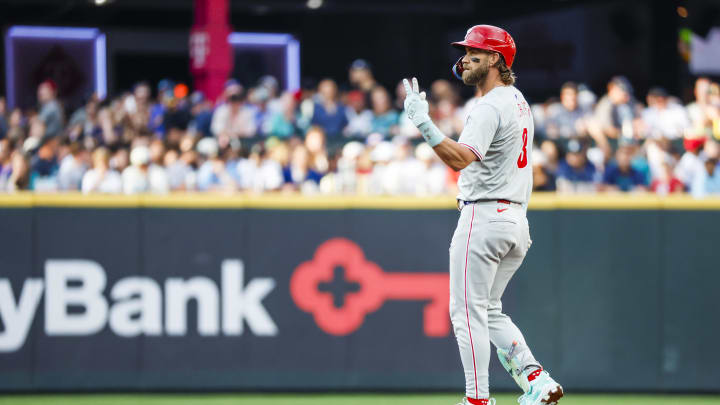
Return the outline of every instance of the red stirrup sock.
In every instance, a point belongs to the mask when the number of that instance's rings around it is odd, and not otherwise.
[[[539,367],[528,375],[527,378],[528,382],[531,382],[539,376],[543,370],[542,367]]]

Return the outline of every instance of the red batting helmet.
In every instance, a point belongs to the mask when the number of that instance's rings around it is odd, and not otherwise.
[[[502,55],[508,67],[512,67],[516,52],[515,42],[508,32],[498,27],[487,25],[477,25],[469,28],[463,41],[453,42],[452,46],[462,49],[467,47],[497,52]],[[453,72],[455,76],[461,79],[463,70],[462,63],[462,58],[453,66]]]

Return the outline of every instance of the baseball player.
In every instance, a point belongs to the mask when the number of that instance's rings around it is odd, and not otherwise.
[[[531,161],[534,127],[530,109],[521,92],[514,86],[515,78],[511,68],[516,52],[514,40],[505,30],[490,25],[477,25],[468,30],[464,40],[451,45],[466,51],[451,70],[466,84],[476,87],[482,95],[467,113],[464,129],[457,142],[445,136],[430,119],[424,92],[420,93],[417,79],[404,80],[406,95],[404,106],[408,116],[440,158],[455,171],[460,171],[458,201],[459,219],[450,247],[450,314],[466,378],[466,396],[461,404],[486,405],[495,403],[489,398],[488,375],[491,342],[495,345],[501,362],[524,392],[518,402],[522,405],[555,404],[563,395],[563,389],[534,358],[521,332],[502,310],[501,297],[509,281],[521,264],[531,243],[526,211],[532,188],[532,166]]]

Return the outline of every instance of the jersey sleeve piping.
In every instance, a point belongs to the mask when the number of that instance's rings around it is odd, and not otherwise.
[[[482,160],[483,158],[481,154],[477,151],[477,149],[468,144],[457,142],[461,145],[467,148],[475,154],[479,160]]]

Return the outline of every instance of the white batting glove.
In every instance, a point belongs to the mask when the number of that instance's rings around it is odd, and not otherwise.
[[[408,117],[416,127],[417,127],[426,122],[430,121],[429,110],[429,105],[426,99],[426,92],[419,92],[419,86],[416,78],[412,78],[412,89],[407,79],[403,79],[403,83],[406,94],[404,105],[405,111]]]

